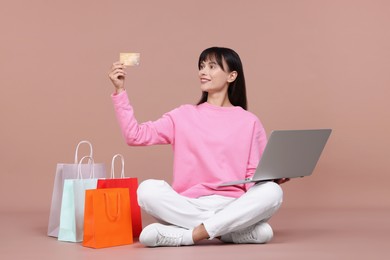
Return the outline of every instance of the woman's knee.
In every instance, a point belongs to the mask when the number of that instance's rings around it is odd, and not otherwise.
[[[153,179],[149,179],[144,181],[138,186],[137,193],[138,202],[141,207],[145,204],[146,204],[150,201],[154,201],[154,203],[159,196],[159,192],[158,192],[164,183],[164,181],[160,180]]]
[[[267,200],[276,206],[281,204],[283,200],[283,191],[280,185],[274,182],[270,181],[265,183],[259,184],[252,187],[253,188],[258,187],[257,189],[259,193],[263,193],[260,196],[268,198],[267,199]]]
[[[266,187],[270,190],[270,196],[272,196],[273,200],[279,202],[279,204],[282,202],[283,198],[283,191],[280,185],[274,182],[269,182],[266,184],[270,187]]]

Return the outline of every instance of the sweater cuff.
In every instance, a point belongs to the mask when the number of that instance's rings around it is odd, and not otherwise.
[[[112,98],[117,98],[125,94],[126,92],[127,94],[126,90],[123,90],[123,91],[117,94],[115,93],[117,92],[113,92],[111,95]]]

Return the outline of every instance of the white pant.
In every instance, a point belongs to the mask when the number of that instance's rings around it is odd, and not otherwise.
[[[222,235],[248,227],[262,221],[266,221],[275,213],[282,203],[283,192],[279,185],[273,182],[260,183],[255,185],[239,198],[234,198],[217,195],[206,196],[194,199],[183,196],[174,191],[170,185],[162,180],[149,179],[144,181],[140,184],[137,192],[139,205],[149,214],[161,221],[188,229],[192,229],[203,223],[203,224],[211,239]]]

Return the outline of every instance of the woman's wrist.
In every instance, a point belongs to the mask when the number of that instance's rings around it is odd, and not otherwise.
[[[118,94],[126,90],[124,89],[126,88],[121,87],[123,88],[116,88],[116,90],[115,94]]]

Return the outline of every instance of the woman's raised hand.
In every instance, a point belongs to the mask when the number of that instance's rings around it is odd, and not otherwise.
[[[125,68],[124,64],[118,61],[118,62],[113,63],[108,75],[116,90],[116,93],[120,93],[121,92],[125,89],[124,87],[124,83],[126,75]]]

